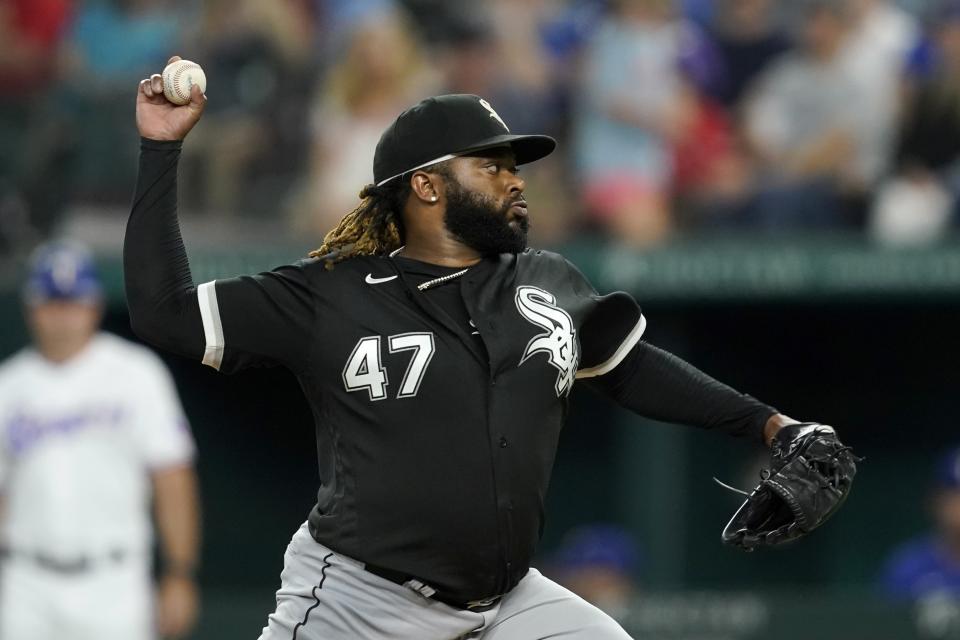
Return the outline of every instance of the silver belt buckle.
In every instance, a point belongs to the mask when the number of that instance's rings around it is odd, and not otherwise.
[[[466,602],[466,608],[469,609],[477,608],[488,607],[494,604],[499,601],[502,596],[499,595],[488,598]]]

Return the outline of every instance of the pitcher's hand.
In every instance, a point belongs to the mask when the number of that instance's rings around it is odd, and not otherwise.
[[[163,92],[162,75],[154,74],[139,83],[136,106],[136,120],[139,133],[144,138],[163,141],[182,140],[200,119],[206,103],[206,98],[197,84],[192,87],[190,101],[183,105],[176,105],[167,100]],[[168,64],[180,60],[180,56],[174,56],[169,59]]]

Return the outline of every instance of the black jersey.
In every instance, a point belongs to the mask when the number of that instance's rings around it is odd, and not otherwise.
[[[450,600],[465,602],[502,594],[514,586],[527,570],[544,522],[544,499],[571,388],[579,378],[640,415],[760,438],[773,409],[716,381],[680,359],[640,340],[646,323],[634,298],[624,292],[599,296],[575,267],[555,253],[528,250],[517,255],[491,256],[463,272],[392,257],[353,257],[328,270],[321,261],[309,260],[259,275],[219,280],[194,287],[176,216],[176,167],[181,144],[143,140],[138,183],[124,246],[124,272],[132,327],[145,340],[228,372],[259,365],[282,365],[295,373],[313,411],[318,442],[320,484],[317,503],[309,517],[312,536],[331,548],[366,563],[423,581]]]
[[[600,297],[577,270],[558,254],[532,250],[486,259],[450,280],[419,273],[415,266],[390,257],[352,258],[328,270],[320,261],[308,261],[257,276],[220,280],[197,288],[207,337],[206,362],[227,372],[258,364],[282,364],[296,373],[314,415],[321,459],[319,500],[310,515],[310,530],[317,540],[349,556],[413,576],[464,601],[506,592],[525,574],[544,523],[544,500],[568,398],[576,377],[597,375],[615,366],[642,336],[645,321],[636,302],[624,292]],[[458,289],[472,325],[454,318],[437,299]],[[608,319],[591,331],[590,319],[599,314]]]

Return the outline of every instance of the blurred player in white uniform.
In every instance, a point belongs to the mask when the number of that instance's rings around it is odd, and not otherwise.
[[[37,252],[24,291],[25,316],[35,343],[0,365],[0,469],[2,568],[0,587],[0,637],[4,640],[142,640],[185,637],[196,619],[198,600],[194,578],[199,544],[197,487],[193,468],[194,444],[171,378],[159,359],[146,349],[99,330],[103,310],[102,289],[89,255],[81,248],[64,243],[45,246]],[[151,564],[152,554],[151,495],[154,505],[161,552],[160,580],[155,601]]]

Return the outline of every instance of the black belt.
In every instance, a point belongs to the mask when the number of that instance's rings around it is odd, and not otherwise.
[[[129,556],[127,552],[119,549],[113,550],[102,556],[79,556],[67,559],[53,556],[40,552],[34,552],[6,549],[0,549],[0,559],[6,560],[11,559],[26,560],[33,563],[38,567],[53,572],[68,575],[74,575],[84,573],[93,569],[97,564],[119,564],[125,561]]]
[[[494,596],[489,598],[465,602],[447,596],[416,578],[403,573],[369,564],[364,564],[365,570],[377,576],[399,585],[410,589],[426,597],[448,605],[457,609],[478,612],[484,612],[494,608],[503,596],[501,595]]]

